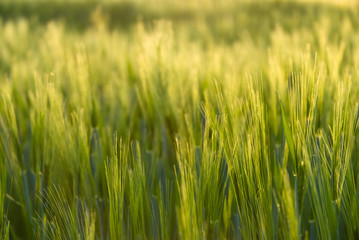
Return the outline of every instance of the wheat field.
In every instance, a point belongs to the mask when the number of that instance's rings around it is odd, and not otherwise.
[[[355,1],[218,1],[207,0],[185,1],[176,0],[126,1],[16,1],[0,2],[0,239],[226,239],[359,239],[359,137],[358,133],[359,105],[359,6]]]

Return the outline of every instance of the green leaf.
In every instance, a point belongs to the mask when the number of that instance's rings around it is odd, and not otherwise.
[[[286,139],[289,149],[292,159],[295,161],[297,170],[298,170],[298,168],[296,158],[294,143],[291,130],[290,129],[289,125],[284,109],[283,103],[280,100],[282,112],[282,116],[284,128],[285,135]]]

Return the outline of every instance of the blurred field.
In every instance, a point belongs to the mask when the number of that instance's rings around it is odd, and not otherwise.
[[[154,0],[148,1],[52,1],[0,1],[0,239],[359,239],[359,138],[358,133],[359,105],[359,7],[355,1],[226,1],[219,3],[204,0],[191,2]]]

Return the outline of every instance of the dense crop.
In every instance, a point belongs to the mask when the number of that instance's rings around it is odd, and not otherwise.
[[[177,10],[166,5],[162,8],[141,7],[135,4],[97,3],[48,4],[36,3],[0,3],[0,177],[0,238],[13,239],[359,239],[359,138],[358,134],[359,104],[359,9],[357,5],[337,5],[289,2],[239,3],[228,1],[217,8],[211,3],[192,5]],[[126,15],[116,15],[116,11]]]

